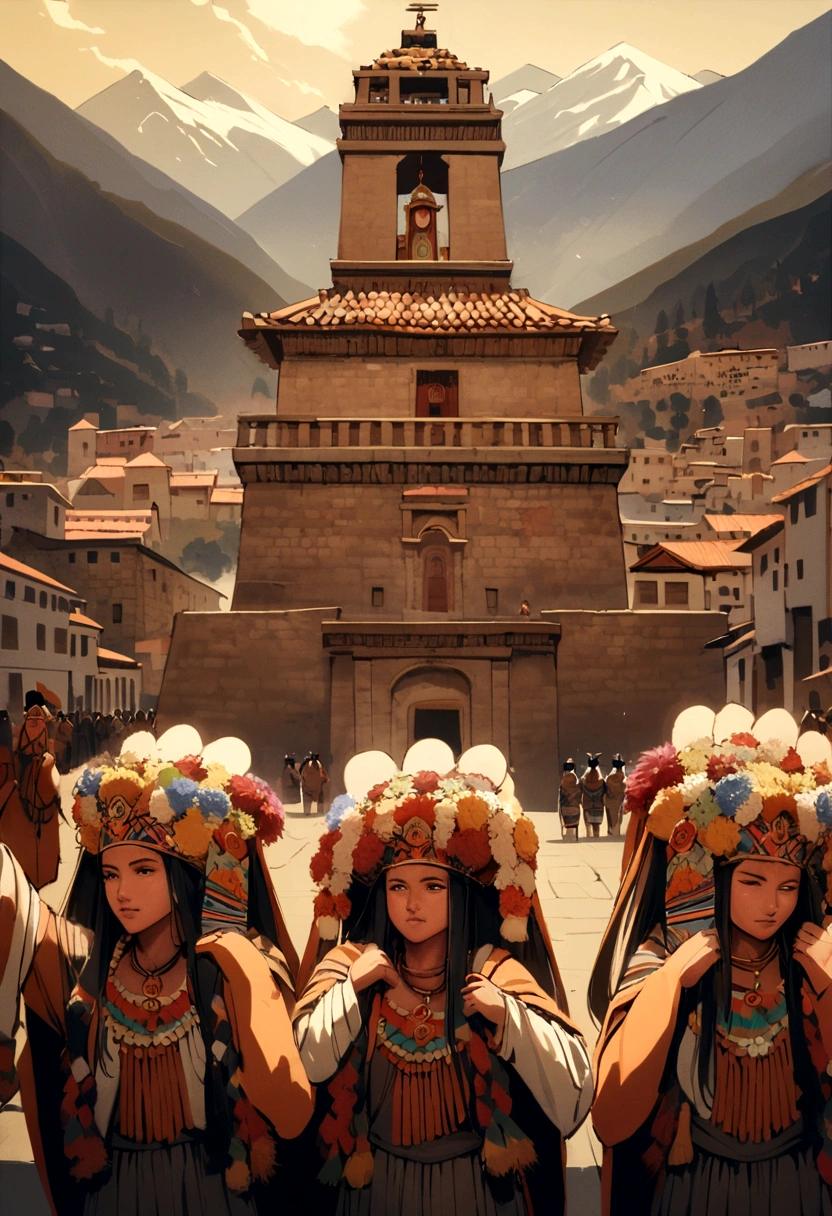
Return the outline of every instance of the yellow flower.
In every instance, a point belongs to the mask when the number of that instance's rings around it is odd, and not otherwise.
[[[699,829],[698,838],[703,847],[716,856],[731,856],[737,849],[740,839],[740,829],[731,818],[720,815],[710,821],[704,829]]]
[[[99,850],[99,846],[100,830],[99,826],[86,822],[81,824],[78,830],[78,838],[81,845],[86,851],[93,854],[97,854]]]
[[[177,821],[172,834],[176,849],[185,856],[202,858],[206,855],[213,833],[213,825],[205,821],[198,807],[190,807],[182,818]]]
[[[105,803],[114,797],[120,796],[130,803],[135,802],[144,787],[143,777],[128,768],[120,767],[106,770],[99,787],[98,795],[100,800]]]
[[[702,749],[691,746],[682,750],[679,754],[679,759],[686,774],[694,774],[706,771],[708,758],[708,754]]]
[[[457,803],[457,822],[460,831],[471,830],[477,831],[487,823],[489,811],[487,804],[476,795],[467,795],[460,798]]]
[[[352,1153],[345,1164],[343,1171],[343,1177],[350,1187],[358,1189],[368,1185],[372,1179],[374,1170],[374,1161],[372,1151]]]
[[[685,813],[683,797],[681,791],[673,787],[669,787],[659,791],[654,800],[647,818],[647,828],[654,836],[665,841],[669,840],[677,823],[683,818]]]
[[[527,862],[534,861],[539,845],[539,839],[533,823],[526,816],[522,816],[514,823],[514,844],[518,856]]]

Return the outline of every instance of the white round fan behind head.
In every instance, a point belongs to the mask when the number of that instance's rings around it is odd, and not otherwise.
[[[363,799],[371,788],[390,779],[396,773],[396,763],[385,751],[371,750],[357,754],[347,762],[344,772],[344,784],[346,792],[352,795],[357,801]]]
[[[242,775],[250,771],[251,765],[251,752],[247,744],[243,740],[233,736],[227,736],[216,740],[205,746],[202,752],[203,763],[219,763],[232,775]]]
[[[716,714],[713,729],[713,740],[717,745],[729,739],[735,734],[750,732],[754,721],[754,715],[750,710],[734,702],[728,704]]]
[[[763,714],[753,725],[752,732],[756,739],[761,743],[771,740],[777,740],[788,746],[794,746],[797,741],[799,728],[792,715],[783,708],[774,708]]]
[[[165,731],[157,741],[157,751],[160,758],[172,760],[176,760],[188,755],[200,755],[202,751],[202,740],[196,729],[187,724],[178,724]],[[130,736],[127,741],[128,745],[132,743],[134,736]],[[126,750],[133,750],[128,746]]]
[[[443,741],[438,739],[427,738],[418,741],[409,748],[404,758],[401,771],[412,774],[422,771],[436,772],[442,778],[454,768],[454,754],[449,745]]]
[[[712,739],[716,712],[703,705],[695,705],[683,710],[677,717],[674,723],[672,734],[672,744],[678,750],[702,739]]]
[[[457,771],[460,775],[464,776],[469,774],[483,776],[489,779],[496,791],[502,786],[506,778],[507,770],[507,760],[499,748],[492,744],[481,744],[470,748],[461,755],[456,766]]]
[[[157,740],[151,731],[139,731],[127,737],[122,743],[120,754],[128,754],[136,756],[140,760],[146,760],[157,757]]]
[[[795,746],[797,752],[806,767],[825,762],[832,769],[832,745],[828,737],[816,731],[809,731],[799,737]]]

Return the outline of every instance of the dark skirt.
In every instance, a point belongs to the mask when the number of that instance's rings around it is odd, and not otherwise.
[[[84,1216],[255,1216],[256,1208],[249,1195],[239,1195],[227,1189],[223,1171],[210,1171],[205,1148],[199,1139],[187,1138],[170,1145],[137,1145],[115,1136],[112,1148],[112,1170],[106,1181],[86,1197]]]
[[[758,1144],[743,1143],[695,1116],[690,1127],[695,1159],[688,1165],[668,1168],[666,1178],[654,1200],[652,1216],[807,1216],[832,1216],[832,1194],[818,1172],[814,1149],[808,1145],[801,1120],[769,1141]]]
[[[354,1189],[342,1182],[336,1216],[468,1216],[526,1216],[526,1205],[513,1177],[501,1180],[502,1185],[496,1190],[485,1174],[478,1153],[469,1153],[444,1160],[425,1162],[399,1156],[376,1147],[374,1151],[374,1171],[371,1183],[364,1188]]]

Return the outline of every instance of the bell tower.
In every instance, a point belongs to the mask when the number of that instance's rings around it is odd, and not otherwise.
[[[401,31],[401,47],[384,51],[373,62],[353,71],[355,100],[339,108],[342,136],[337,145],[343,165],[340,232],[337,256],[331,264],[334,286],[357,290],[406,290],[425,281],[425,262],[444,263],[432,266],[431,287],[463,281],[473,290],[499,290],[507,286],[513,266],[507,256],[499,174],[505,147],[501,137],[501,112],[485,96],[489,73],[460,60],[451,50],[438,46],[436,31],[425,29],[425,12],[436,10],[436,4],[410,5],[408,11],[417,13],[415,28]],[[412,195],[404,205],[406,224],[401,227],[402,195]]]

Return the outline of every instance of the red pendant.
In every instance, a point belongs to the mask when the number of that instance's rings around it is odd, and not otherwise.
[[[745,993],[744,1002],[747,1006],[754,1007],[759,1006],[762,1002],[762,996],[756,991],[750,990]]]
[[[423,1022],[430,1017],[430,1011],[429,1006],[425,1003],[420,1003],[411,1011],[411,1015],[417,1022]]]
[[[162,994],[162,983],[160,978],[155,975],[147,976],[142,985],[142,994],[146,998],[143,1002],[143,1008],[149,1012],[158,1012],[161,1007],[158,997]]]
[[[433,1038],[433,1027],[427,1022],[420,1022],[414,1027],[413,1038],[418,1046],[423,1046]]]

